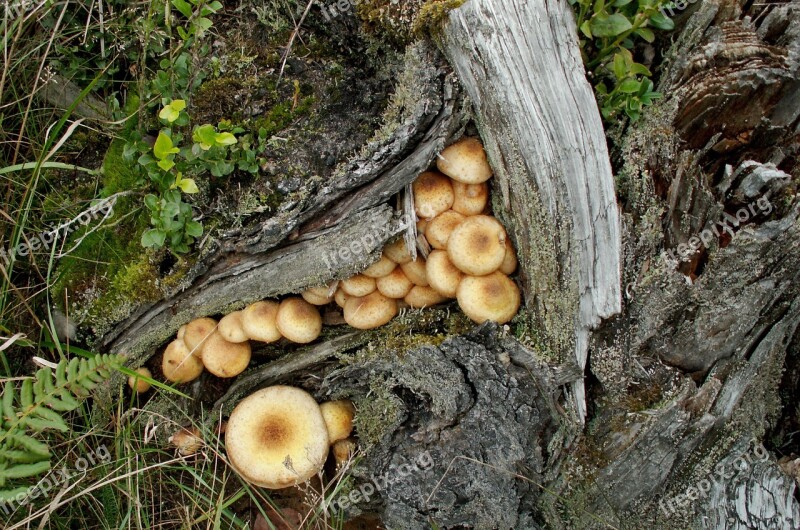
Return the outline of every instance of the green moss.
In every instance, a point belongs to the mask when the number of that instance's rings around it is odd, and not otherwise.
[[[357,13],[370,29],[380,32],[392,42],[403,45],[410,43],[416,37],[420,37],[426,33],[435,32],[440,28],[442,22],[450,11],[463,5],[466,0],[411,0],[403,2],[397,2],[393,0],[365,0],[357,5]]]
[[[405,414],[405,407],[401,399],[392,393],[392,382],[383,376],[370,379],[370,390],[366,396],[356,399],[355,403],[358,413],[354,418],[355,427],[364,450],[368,450],[372,446],[377,445],[387,433],[391,433],[398,424],[402,422]]]

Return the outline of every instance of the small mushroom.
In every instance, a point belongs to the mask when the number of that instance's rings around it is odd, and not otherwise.
[[[187,327],[185,324],[181,326],[180,327],[177,332],[176,338],[180,340],[183,340],[185,335],[186,327]]]
[[[355,328],[364,330],[377,328],[387,323],[398,314],[397,304],[395,300],[388,298],[376,291],[364,297],[351,297],[347,299],[344,309],[344,316],[346,323]]]
[[[382,254],[380,260],[369,267],[362,273],[365,276],[372,278],[378,278],[386,276],[394,270],[397,264],[384,254]]]
[[[445,250],[434,250],[428,257],[426,268],[426,275],[431,287],[443,296],[450,298],[455,298],[458,285],[464,277],[464,273],[451,262]]]
[[[432,219],[426,228],[425,235],[431,247],[435,249],[446,249],[448,240],[452,232],[465,218],[465,216],[452,210],[449,210]]]
[[[478,215],[484,212],[487,206],[489,199],[489,189],[487,183],[471,184],[463,183],[453,180],[454,198],[452,210],[467,216]]]
[[[183,428],[169,437],[168,441],[177,448],[179,454],[183,456],[190,456],[198,452],[204,443],[202,435],[197,427],[192,426],[188,428]]]
[[[431,219],[452,207],[454,200],[454,194],[452,186],[452,181],[446,176],[438,172],[432,171],[427,171],[419,175],[412,185],[414,196],[414,200],[415,210],[418,217],[424,219]]]
[[[398,264],[403,264],[412,260],[412,257],[406,245],[404,238],[402,237],[384,247],[384,253],[388,258]]]
[[[251,359],[251,346],[248,341],[237,343],[230,342],[224,339],[220,333],[216,333],[207,340],[204,349],[203,363],[208,371],[217,377],[226,378],[230,378],[240,374],[247,368]]]
[[[390,274],[376,280],[377,290],[383,295],[389,298],[396,299],[403,299],[413,287],[414,283],[409,279],[400,267],[396,267]]]
[[[312,396],[302,389],[285,386],[273,386],[258,391],[242,400],[234,409],[230,416],[225,434],[226,449],[231,466],[248,482],[270,489],[281,489],[305,482],[323,468],[329,449],[328,431],[320,408]]]
[[[437,169],[454,180],[467,184],[478,184],[484,182],[492,177],[492,170],[487,160],[486,154],[482,144],[476,137],[464,137],[442,151],[437,160]]]
[[[430,286],[415,286],[403,300],[412,308],[415,309],[429,307],[443,302],[447,300],[447,297],[443,296]]]
[[[512,274],[517,270],[518,262],[515,250],[510,240],[511,239],[506,239],[506,248],[505,252],[504,259],[499,269],[501,273],[508,275]]]
[[[277,327],[276,320],[279,307],[278,303],[270,300],[256,302],[248,306],[242,313],[242,326],[249,339],[267,343],[275,342],[281,338],[281,334]]]
[[[416,259],[400,265],[400,267],[405,274],[415,285],[422,286],[429,286],[426,273],[426,262],[423,258],[419,257]]]
[[[498,220],[490,216],[480,215],[466,218],[452,233],[448,241],[447,250],[451,262],[462,271],[469,275],[480,276],[496,271],[502,265],[506,252],[505,242],[507,237],[504,227]]]
[[[358,297],[365,296],[376,290],[376,282],[375,278],[369,277],[362,274],[358,274],[341,282],[341,286],[347,295]]]
[[[247,341],[249,337],[245,331],[242,324],[242,311],[234,311],[221,319],[218,326],[218,332],[226,341],[234,343],[239,343]]]
[[[497,271],[485,276],[467,276],[460,283],[457,290],[457,300],[463,312],[476,323],[480,324],[488,320],[503,324],[511,320],[519,309],[521,298],[519,288],[509,277]]]
[[[343,309],[345,305],[346,301],[349,297],[344,291],[341,287],[336,291],[334,296],[334,300],[339,307]]]
[[[141,393],[147,392],[151,388],[151,384],[147,381],[133,375],[128,378],[128,385],[134,392]],[[148,368],[144,367],[140,367],[135,371],[137,375],[138,374],[148,378],[152,378],[152,374]]]
[[[327,305],[332,301],[336,288],[334,284],[324,286],[314,287],[306,290],[301,293],[302,298],[312,305],[321,306]]]
[[[197,356],[193,355],[183,340],[176,339],[168,345],[163,354],[162,365],[162,372],[167,380],[177,383],[185,383],[196,379],[203,372],[203,362]]]
[[[192,321],[187,324],[183,335],[183,340],[190,352],[200,358],[202,358],[202,350],[205,340],[215,332],[217,327],[217,323],[213,318],[199,318]]]
[[[292,297],[284,300],[280,304],[276,320],[278,329],[284,337],[293,342],[303,344],[312,342],[318,338],[322,329],[322,318],[316,306],[310,304],[301,298],[297,297]]]
[[[331,449],[337,466],[337,468],[341,467],[354,455],[357,448],[356,441],[352,438],[341,440],[334,442]]]
[[[353,404],[350,400],[339,400],[322,403],[320,406],[321,411],[328,430],[328,436],[331,443],[348,438],[353,430],[353,421],[355,413],[355,408]]]

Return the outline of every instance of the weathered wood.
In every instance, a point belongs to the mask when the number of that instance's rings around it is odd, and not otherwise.
[[[619,312],[621,305],[619,220],[611,168],[599,112],[581,60],[573,14],[567,2],[556,0],[514,1],[471,0],[450,14],[444,33],[444,49],[474,105],[476,119],[494,172],[495,207],[508,227],[522,258],[522,277],[527,306],[535,312],[534,326],[541,329],[547,348],[560,357],[573,356],[582,369],[586,364],[589,333],[603,319]],[[584,384],[580,380],[572,386],[578,417],[582,420],[586,414]]]

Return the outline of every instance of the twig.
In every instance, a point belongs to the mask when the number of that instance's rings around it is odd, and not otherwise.
[[[309,0],[303,13],[298,23],[296,24],[289,41],[284,52],[278,79],[276,83],[276,88],[280,83],[284,72],[285,66],[292,48],[294,42],[307,15],[310,11],[314,0]]]

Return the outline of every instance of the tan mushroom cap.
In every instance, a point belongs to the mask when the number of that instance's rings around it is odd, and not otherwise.
[[[376,290],[376,279],[369,277],[362,274],[358,274],[341,282],[341,287],[348,295],[358,297],[365,296]]]
[[[479,324],[489,320],[502,324],[511,320],[518,311],[521,300],[519,288],[512,280],[500,272],[497,271],[488,275],[479,277],[467,276],[460,283],[457,290],[457,298],[459,305],[464,313],[475,322]]]
[[[303,344],[310,343],[318,338],[322,329],[322,319],[318,309],[301,298],[295,297],[285,299],[281,302],[276,321],[279,330],[284,337],[293,342]]]
[[[398,310],[396,301],[387,297],[376,291],[364,297],[352,297],[347,299],[344,309],[344,316],[346,323],[355,328],[364,330],[377,328],[387,323],[396,316]]]
[[[301,389],[287,386],[273,386],[258,391],[242,400],[234,409],[230,416],[225,433],[225,440],[228,457],[232,467],[248,482],[270,489],[280,489],[303,483],[322,469],[329,451],[329,442],[327,428],[319,406],[311,395]]]
[[[506,241],[506,249],[503,261],[499,269],[503,274],[509,275],[515,272],[518,266],[518,262],[515,250],[509,238]]]
[[[244,371],[247,367],[251,359],[251,347],[249,342],[234,343],[226,341],[218,332],[207,340],[204,349],[203,363],[208,371],[214,375],[223,378],[235,377]]]
[[[345,293],[341,286],[336,292],[334,296],[334,300],[339,307],[343,309],[345,305],[346,301],[350,296]]]
[[[466,274],[478,276],[485,275],[495,271],[500,267],[505,257],[506,230],[498,220],[490,216],[480,215],[466,218],[452,233],[448,241],[447,251],[452,263]]]
[[[341,466],[350,459],[357,449],[357,445],[355,439],[351,438],[347,438],[333,443],[331,449],[335,459],[337,466]]]
[[[386,276],[394,270],[397,264],[384,254],[382,254],[380,260],[368,267],[362,274],[365,276],[372,278],[378,278]]]
[[[196,453],[202,446],[204,442],[203,439],[202,434],[198,428],[194,426],[186,428],[182,428],[169,437],[168,442],[174,445],[182,456],[190,456]]]
[[[398,264],[406,263],[412,260],[412,257],[406,245],[404,238],[401,238],[387,245],[384,249],[384,254],[393,261]]]
[[[182,340],[184,339],[186,328],[187,326],[184,324],[178,329],[176,337],[177,339]]]
[[[199,318],[192,321],[187,324],[183,335],[183,341],[192,354],[202,359],[202,351],[204,343],[216,330],[217,326],[217,321],[211,318]]]
[[[336,289],[336,285],[332,284],[328,285],[309,288],[301,293],[302,298],[313,305],[320,306],[326,305],[333,301],[333,299]]]
[[[440,214],[428,223],[425,233],[426,238],[433,249],[446,249],[448,240],[453,230],[466,218],[462,214],[452,210],[448,210]]]
[[[421,256],[416,259],[404,264],[401,264],[400,267],[405,274],[415,285],[422,286],[428,286],[428,282],[426,274],[426,261]]]
[[[434,250],[428,257],[426,268],[427,277],[431,287],[443,296],[450,298],[455,298],[458,285],[464,277],[464,273],[452,264],[445,250]]]
[[[418,217],[424,219],[431,219],[452,207],[454,200],[454,194],[452,186],[452,181],[446,176],[438,172],[428,171],[419,175],[412,185],[414,196],[414,200],[415,210]]]
[[[140,378],[134,375],[135,376],[129,376],[128,381],[128,385],[134,392],[141,393],[147,392],[151,388],[151,384],[147,381]],[[135,372],[136,374],[141,375],[148,378],[152,378],[152,373],[148,368],[144,367],[139,367]]]
[[[482,143],[475,137],[465,137],[443,150],[437,160],[437,167],[440,171],[454,180],[468,184],[478,184],[484,182],[492,177],[492,170],[489,164]]]
[[[353,421],[355,413],[355,408],[353,404],[350,400],[339,400],[322,403],[320,406],[321,411],[328,430],[328,436],[331,443],[345,439],[352,433],[353,427]]]
[[[419,219],[416,223],[416,229],[418,234],[424,234],[428,224],[428,219]]]
[[[386,276],[376,279],[377,290],[383,295],[389,298],[396,299],[401,299],[407,295],[414,285],[412,281],[408,278],[401,268],[398,267]]]
[[[483,213],[487,206],[489,199],[489,189],[487,183],[471,184],[467,184],[456,181],[453,181],[454,199],[452,210],[467,216],[476,215]]]
[[[168,345],[163,354],[162,365],[162,371],[166,379],[172,382],[179,383],[185,383],[193,380],[200,376],[203,370],[203,363],[200,358],[192,354],[184,341],[176,339]]]
[[[413,309],[429,307],[443,302],[447,300],[447,297],[443,296],[431,287],[415,286],[403,300]]]
[[[247,341],[249,337],[245,331],[242,324],[242,311],[234,311],[221,319],[219,323],[217,331],[227,342],[239,343]]]
[[[243,310],[241,319],[243,328],[249,339],[267,343],[275,342],[281,338],[281,334],[277,327],[276,320],[279,307],[279,303],[268,300],[256,302],[250,305]]]

